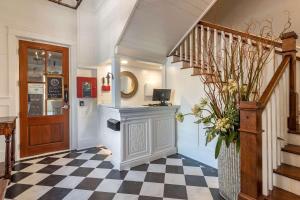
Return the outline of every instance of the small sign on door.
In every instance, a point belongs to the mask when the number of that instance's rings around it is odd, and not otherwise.
[[[48,75],[47,80],[47,97],[49,100],[52,99],[62,99],[63,97],[63,77],[59,77],[57,76],[55,77],[51,76],[49,77]]]

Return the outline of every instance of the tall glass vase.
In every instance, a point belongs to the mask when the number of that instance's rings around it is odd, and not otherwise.
[[[218,169],[219,187],[219,191],[221,196],[226,200],[236,200],[238,199],[238,195],[240,191],[240,160],[239,153],[236,149],[236,145],[231,143],[228,149],[224,143],[223,143],[218,159]]]

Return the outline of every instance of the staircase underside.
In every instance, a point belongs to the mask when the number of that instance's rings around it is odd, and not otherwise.
[[[200,19],[217,0],[162,0],[138,0],[137,5],[131,16],[119,41],[117,50],[120,55],[126,56],[140,60],[159,63],[164,63],[166,57],[178,42],[191,27],[200,20]]]

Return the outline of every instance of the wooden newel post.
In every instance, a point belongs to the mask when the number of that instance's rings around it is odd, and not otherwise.
[[[282,42],[282,48],[283,56],[288,55],[292,56],[291,57],[290,62],[290,66],[289,71],[290,69],[289,78],[289,89],[290,93],[289,98],[289,105],[290,103],[289,109],[288,128],[291,130],[296,130],[297,122],[298,101],[298,95],[296,91],[296,52],[297,54],[296,45],[296,41],[298,37],[296,33],[294,32],[287,32],[289,33],[282,34],[281,38]]]
[[[262,194],[262,109],[258,102],[240,102],[240,162],[241,184],[241,191],[239,195],[239,200],[254,200],[259,198]]]

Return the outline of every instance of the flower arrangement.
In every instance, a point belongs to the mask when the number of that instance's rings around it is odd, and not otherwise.
[[[203,124],[205,128],[206,140],[206,144],[217,138],[215,153],[215,158],[219,157],[220,149],[224,142],[228,148],[231,143],[236,145],[238,151],[240,147],[239,128],[240,121],[239,112],[239,101],[255,101],[260,97],[262,77],[264,67],[269,63],[272,53],[275,49],[274,45],[264,43],[257,41],[254,43],[249,43],[246,38],[235,38],[230,41],[226,37],[221,39],[225,41],[224,49],[222,49],[218,55],[215,56],[213,42],[209,41],[205,51],[206,61],[202,67],[200,66],[201,71],[199,77],[204,86],[205,98],[202,98],[199,103],[193,106],[190,113],[178,113],[175,118],[180,122],[184,121],[185,116],[190,115],[194,116],[196,120],[195,124]],[[259,30],[259,37],[275,41],[280,37],[273,38],[272,23],[267,20],[267,25],[263,25]],[[251,23],[248,27],[247,32],[255,25]],[[283,32],[291,26],[289,21],[288,26]]]

